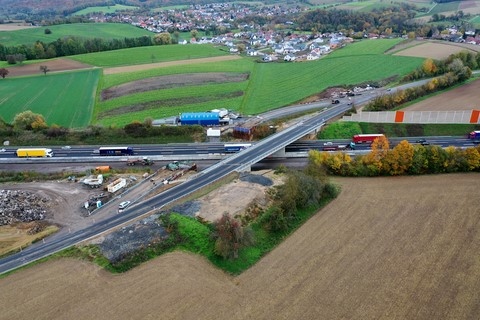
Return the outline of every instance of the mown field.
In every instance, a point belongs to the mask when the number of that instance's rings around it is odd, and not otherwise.
[[[153,33],[148,31],[128,24],[112,23],[80,23],[76,24],[67,24],[47,26],[51,30],[51,34],[45,34],[46,27],[26,29],[11,31],[0,31],[0,43],[5,46],[31,45],[37,41],[41,41],[45,43],[53,42],[60,38],[71,36],[89,38],[113,39],[134,38],[145,36],[153,37]]]
[[[101,69],[91,69],[81,71],[57,73],[47,73],[47,75],[2,79],[2,84],[0,87],[0,106],[2,118],[7,122],[11,122],[16,114],[28,110],[44,115],[48,125],[56,124],[66,127],[77,128],[89,126],[93,110],[98,81],[101,73]]]

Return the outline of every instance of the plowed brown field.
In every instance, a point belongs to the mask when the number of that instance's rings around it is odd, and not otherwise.
[[[480,80],[476,80],[470,83],[448,91],[444,92],[422,101],[413,104],[403,109],[405,111],[462,111],[467,110],[480,109],[480,92],[479,88],[480,84]]]
[[[288,238],[277,248],[240,276],[232,277],[216,269],[201,257],[192,254],[176,252],[165,255],[120,275],[113,275],[90,263],[68,259],[47,262],[13,274],[0,280],[0,319],[318,319],[477,319],[480,312],[480,261],[478,254],[480,250],[480,198],[477,191],[480,187],[480,174],[457,174],[413,177],[338,179],[343,188],[341,195]]]

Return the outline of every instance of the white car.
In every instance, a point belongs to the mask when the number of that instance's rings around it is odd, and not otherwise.
[[[124,201],[120,203],[119,206],[119,210],[123,210],[128,207],[131,203],[131,201]]]
[[[322,145],[326,146],[330,146],[333,145],[333,142],[329,141],[330,142],[326,142]]]
[[[0,152],[6,152],[6,150],[7,149],[4,148],[0,149]]]
[[[70,150],[71,148],[71,146],[64,146],[62,147],[61,148],[61,149],[66,150]]]

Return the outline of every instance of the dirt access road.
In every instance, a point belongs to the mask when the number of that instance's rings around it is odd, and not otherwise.
[[[33,313],[36,319],[284,319],[476,319],[480,309],[480,261],[477,254],[480,249],[480,198],[471,196],[471,191],[480,188],[480,173],[468,174],[436,175],[411,177],[371,178],[349,178],[335,179],[343,186],[339,197],[318,213],[254,266],[239,276],[232,277],[215,268],[205,259],[194,254],[179,252],[170,253],[143,264],[124,274],[113,275],[88,262],[71,259],[62,259],[40,264],[0,279],[0,319],[30,319]]]

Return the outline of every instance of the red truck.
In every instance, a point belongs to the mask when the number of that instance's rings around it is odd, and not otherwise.
[[[384,135],[382,134],[358,134],[353,136],[352,141],[355,143],[360,143],[358,144],[365,143],[373,143],[374,140],[380,137],[384,137]]]

